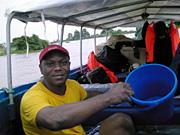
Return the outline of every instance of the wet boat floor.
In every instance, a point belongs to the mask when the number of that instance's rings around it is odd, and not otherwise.
[[[175,125],[177,126],[138,126],[136,130],[137,130],[136,134],[134,135],[180,135],[180,125]],[[92,128],[88,133],[87,131],[87,135],[99,135],[99,125],[97,126],[94,128]]]
[[[180,125],[175,125],[177,126],[141,126],[137,128],[137,129],[138,133],[137,131],[136,135],[180,135]]]

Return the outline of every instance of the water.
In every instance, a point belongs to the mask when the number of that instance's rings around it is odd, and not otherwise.
[[[12,77],[13,87],[18,86],[22,84],[29,83],[33,81],[35,81],[39,79],[41,75],[38,65],[39,65],[39,59],[38,61],[39,52],[35,52],[37,53],[32,53],[28,55],[28,58],[25,53],[20,55],[18,54],[12,54],[11,58],[12,60]],[[65,43],[63,45],[64,47],[69,50],[71,62],[71,69],[80,65],[80,41],[71,41],[73,42]],[[0,88],[5,87],[7,87],[7,57],[5,56],[1,56],[0,59]],[[88,56],[93,49],[94,51],[94,39],[86,39],[88,40],[83,40],[83,45],[82,49],[83,55],[83,64],[86,64],[88,59]],[[99,44],[105,42],[105,38],[97,38],[97,44]]]

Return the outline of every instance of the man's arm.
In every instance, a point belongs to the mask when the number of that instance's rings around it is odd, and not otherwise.
[[[86,90],[87,94],[86,100],[88,98],[90,98],[106,92],[114,85],[118,85],[120,83],[110,83],[102,84],[98,84],[94,83],[96,84],[81,84],[82,87]]]
[[[37,124],[39,128],[46,128],[52,130],[59,130],[69,128],[77,125],[82,123],[83,122],[89,117],[95,113],[112,104],[120,103],[124,101],[130,101],[129,96],[133,94],[132,90],[131,89],[128,84],[121,83],[121,84],[113,86],[110,90],[104,93],[80,102],[69,104],[67,104],[55,107],[46,107],[40,110],[37,115],[36,120]]]

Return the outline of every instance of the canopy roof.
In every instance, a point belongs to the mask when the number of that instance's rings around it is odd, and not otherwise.
[[[8,15],[15,12],[14,18],[24,22],[35,22],[42,21],[42,17],[41,14],[43,13],[46,20],[49,20],[53,22],[61,24],[64,23],[71,25],[81,25],[89,27],[106,29],[113,28],[119,26],[121,27],[142,26],[145,20],[148,20],[149,22],[153,21],[155,22],[161,20],[167,22],[171,20],[178,22],[180,22],[180,0],[34,0],[12,8],[8,9],[6,14]],[[142,15],[144,15],[144,19],[143,20]]]

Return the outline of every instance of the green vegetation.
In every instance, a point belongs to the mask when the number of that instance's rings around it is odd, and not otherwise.
[[[79,40],[80,38],[80,32],[77,30],[74,31],[74,35],[71,33],[69,33],[67,39],[65,41]],[[84,28],[82,31],[82,39],[86,39],[91,38],[90,33]]]
[[[25,36],[18,37],[13,39],[13,42],[11,44],[11,51],[12,53],[21,54],[26,53],[27,47],[28,45],[29,47],[29,52],[33,52],[38,51],[44,48],[48,45],[48,41],[40,39],[37,35],[32,35],[31,37]],[[77,30],[75,30],[73,34],[71,33],[69,33],[67,39],[63,41],[69,42],[67,41],[79,40],[80,38],[80,32]],[[118,30],[109,29],[111,30],[108,30],[108,35],[120,35],[135,32],[133,31],[128,31],[130,32]],[[82,31],[82,39],[94,38],[94,35],[90,35],[90,34],[85,27]],[[0,56],[5,55],[6,53],[5,47],[1,44],[0,45]],[[104,29],[101,33],[96,35],[96,37],[102,37],[106,36],[106,32]]]
[[[38,51],[44,48],[48,45],[48,41],[40,39],[37,35],[32,35],[31,37],[25,36],[27,37],[23,36],[19,37],[13,39],[13,42],[11,44],[12,48],[11,46],[11,51],[12,53],[21,54],[26,53],[27,47],[28,44],[29,48],[29,52],[33,52]],[[0,55],[4,55],[6,54],[5,47],[2,45],[0,45]]]
[[[5,47],[2,46],[4,45],[0,44],[0,56],[4,55],[5,53]]]
[[[136,31],[121,31],[120,29],[116,30],[111,29],[109,30],[108,31],[108,35],[122,35],[130,33],[134,33]],[[104,30],[100,33],[99,37],[103,37],[106,36],[106,31]]]
[[[75,34],[69,33],[67,39],[64,41],[68,41],[79,40],[80,38],[80,32],[77,30],[75,30],[74,33]],[[128,31],[130,32],[126,31],[121,31],[120,29],[116,30],[111,29],[109,30],[108,31],[108,35],[121,35],[129,33],[133,33],[136,31]],[[93,38],[94,36],[95,35],[90,35],[90,33],[84,28],[82,31],[83,35],[82,33],[82,39],[84,39]],[[100,34],[99,36],[97,33],[96,37],[102,37],[106,36],[106,32],[104,29]]]
[[[26,44],[27,42],[29,46],[29,50],[32,51],[40,50],[44,48],[48,45],[48,41],[40,39],[37,35],[32,35],[31,37],[23,36],[16,38],[13,39],[12,46],[12,53],[15,53],[19,51],[21,52],[22,51],[26,51],[27,47]]]

